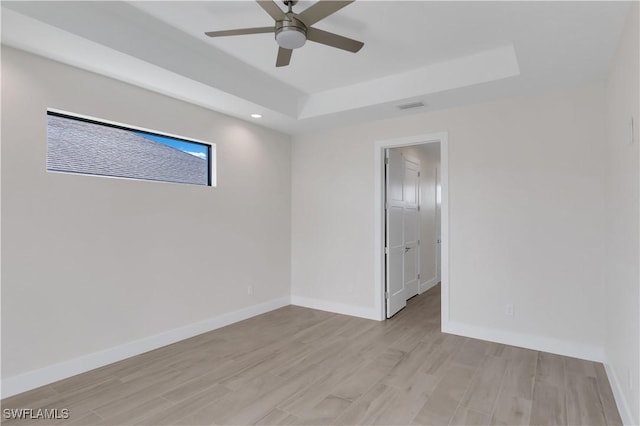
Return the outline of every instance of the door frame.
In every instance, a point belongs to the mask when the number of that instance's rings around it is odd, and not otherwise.
[[[400,138],[376,141],[374,145],[374,262],[375,309],[379,314],[379,320],[386,320],[385,285],[385,252],[384,248],[385,242],[385,179],[384,172],[385,168],[384,153],[386,148],[400,147],[430,143],[440,143],[441,202],[441,326],[445,330],[449,322],[449,219],[448,161],[448,132],[439,132]]]

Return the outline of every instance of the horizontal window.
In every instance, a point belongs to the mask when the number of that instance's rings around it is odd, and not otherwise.
[[[213,168],[215,151],[211,145],[179,137],[172,136],[104,121],[47,110],[47,170],[51,171],[179,183],[213,186]]]

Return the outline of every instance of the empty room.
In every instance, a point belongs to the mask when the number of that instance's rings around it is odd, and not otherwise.
[[[1,423],[5,425],[640,425],[640,3],[636,1],[201,1],[1,1],[1,17],[1,375]]]

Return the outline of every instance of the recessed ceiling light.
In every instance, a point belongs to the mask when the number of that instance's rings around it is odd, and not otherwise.
[[[262,118],[262,115],[257,113],[253,113],[252,115],[251,113],[251,117],[257,119]]]

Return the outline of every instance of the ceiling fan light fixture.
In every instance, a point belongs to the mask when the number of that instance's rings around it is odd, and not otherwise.
[[[307,29],[304,23],[297,19],[295,17],[292,13],[286,15],[287,19],[276,22],[275,37],[277,44],[282,48],[291,50],[302,47],[305,43],[307,39]]]
[[[281,48],[285,49],[296,49],[303,46],[307,40],[307,36],[303,32],[296,28],[292,28],[283,30],[276,34],[276,41]]]

